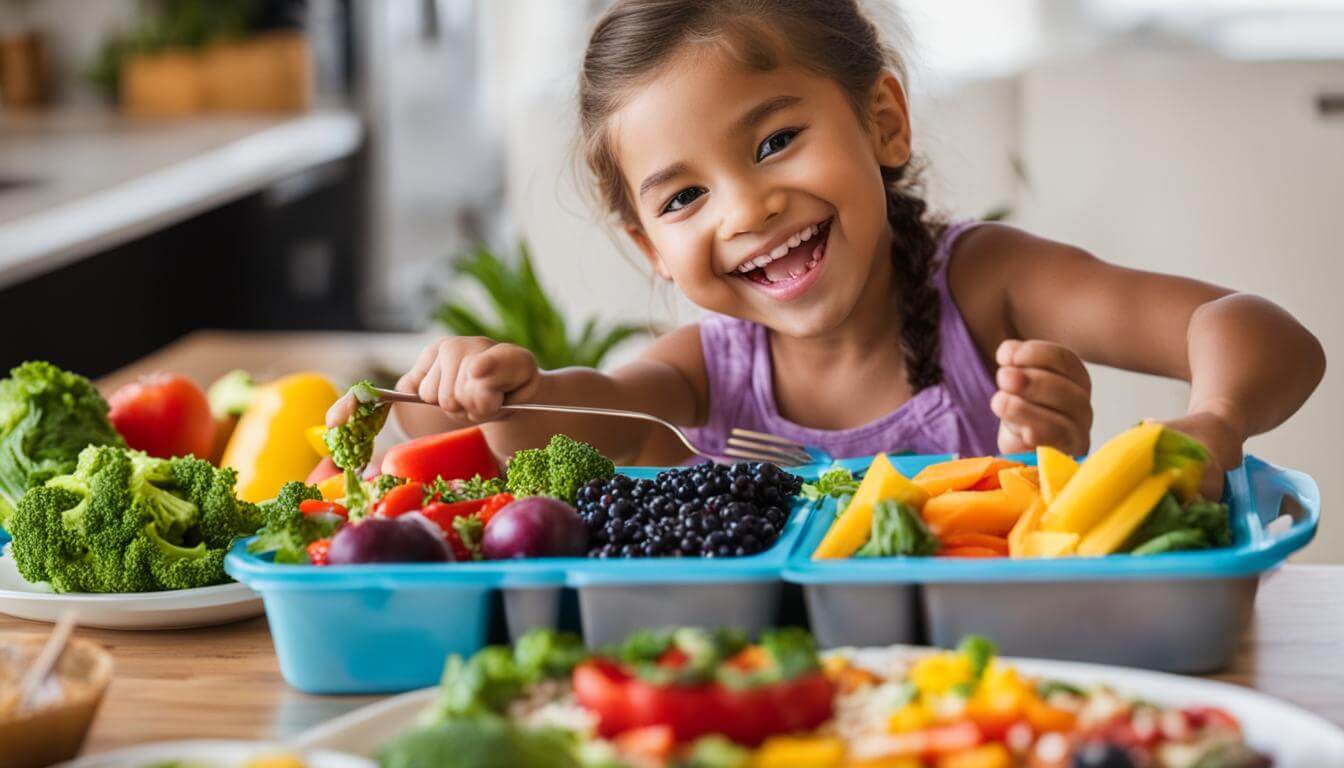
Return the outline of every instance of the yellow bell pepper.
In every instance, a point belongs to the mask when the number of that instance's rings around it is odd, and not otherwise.
[[[325,458],[330,455],[330,451],[325,441],[326,426],[322,424],[311,426],[304,430],[304,435],[308,443],[320,458]]]
[[[1018,558],[1026,556],[1026,546],[1025,542],[1028,535],[1039,531],[1041,519],[1046,509],[1045,501],[1038,497],[1027,509],[1014,525],[1008,536],[1009,553],[1011,557]]]
[[[813,560],[846,558],[858,551],[870,537],[874,505],[881,500],[894,500],[920,509],[928,498],[927,493],[898,472],[885,454],[878,454],[872,461],[862,482],[842,514],[834,521],[812,556]]]
[[[1142,481],[1153,473],[1155,462],[1155,447],[1163,429],[1162,424],[1144,423],[1111,439],[1087,459],[1050,504],[1042,521],[1042,530],[1085,534],[1099,521],[1118,506]]]
[[[934,722],[934,718],[931,712],[924,706],[916,701],[905,705],[891,714],[888,719],[887,729],[893,733],[903,733],[912,732],[924,729]]]
[[[303,431],[324,421],[326,411],[340,394],[325,377],[315,373],[295,373],[261,386],[251,404],[240,420],[224,452],[220,465],[237,470],[237,493],[242,500],[255,503],[273,498],[285,482],[305,479],[320,459],[308,442]]]
[[[832,737],[799,737],[777,736],[768,739],[752,756],[750,763],[751,768],[840,768],[845,758],[845,744],[841,739]]]
[[[919,693],[926,696],[935,696],[940,695],[957,685],[972,683],[972,670],[969,658],[965,654],[949,652],[940,652],[921,658],[913,664],[908,677]]]
[[[1037,447],[1037,460],[1039,472],[1039,480],[1040,492],[1046,504],[1050,504],[1077,471],[1079,466],[1073,458],[1058,450],[1047,446]]]
[[[1142,482],[1106,517],[1089,532],[1078,545],[1077,554],[1081,556],[1102,556],[1117,551],[1137,528],[1143,523],[1154,508],[1177,480],[1180,472],[1171,470],[1150,476]]]
[[[1022,557],[1060,557],[1074,554],[1080,539],[1079,534],[1070,532],[1058,532],[1036,531],[1025,535],[1022,551]]]
[[[862,760],[851,760],[844,763],[844,768],[926,768],[924,762],[917,756],[902,755],[898,756],[894,755]]]

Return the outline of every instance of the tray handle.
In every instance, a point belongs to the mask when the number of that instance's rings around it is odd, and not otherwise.
[[[1259,523],[1267,548],[1286,555],[1306,545],[1316,533],[1320,515],[1320,491],[1314,480],[1308,474],[1276,466],[1252,456],[1247,456],[1245,465]],[[1271,531],[1268,526],[1283,515],[1289,517],[1292,522],[1286,529]],[[1291,498],[1296,504],[1283,506],[1284,498]]]

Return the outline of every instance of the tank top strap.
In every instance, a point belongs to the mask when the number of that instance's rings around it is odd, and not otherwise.
[[[952,293],[948,276],[948,267],[956,239],[984,222],[973,220],[950,223],[940,235],[935,256],[936,265],[933,282],[940,295],[940,338],[939,357],[944,379],[943,383],[964,414],[972,423],[972,431],[981,437],[979,449],[984,453],[993,453],[997,447],[993,438],[997,433],[998,419],[989,408],[989,401],[997,390],[992,371],[988,369]]]

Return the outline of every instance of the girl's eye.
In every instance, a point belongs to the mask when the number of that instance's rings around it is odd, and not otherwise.
[[[672,197],[664,207],[661,213],[668,213],[677,211],[688,206],[692,203],[706,191],[703,188],[693,187],[682,190]]]
[[[771,155],[786,148],[801,131],[795,129],[785,129],[771,135],[758,147],[756,159],[758,163]]]

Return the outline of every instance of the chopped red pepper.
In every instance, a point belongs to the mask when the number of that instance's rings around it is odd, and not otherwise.
[[[299,505],[300,512],[305,516],[332,514],[348,519],[348,510],[340,504],[332,501],[310,499],[301,501]]]
[[[424,494],[422,484],[415,482],[409,482],[388,490],[380,500],[374,504],[373,513],[378,516],[387,517],[395,517],[422,507]]]
[[[323,538],[312,542],[306,548],[311,563],[316,566],[324,566],[329,564],[329,557],[330,539]]]

